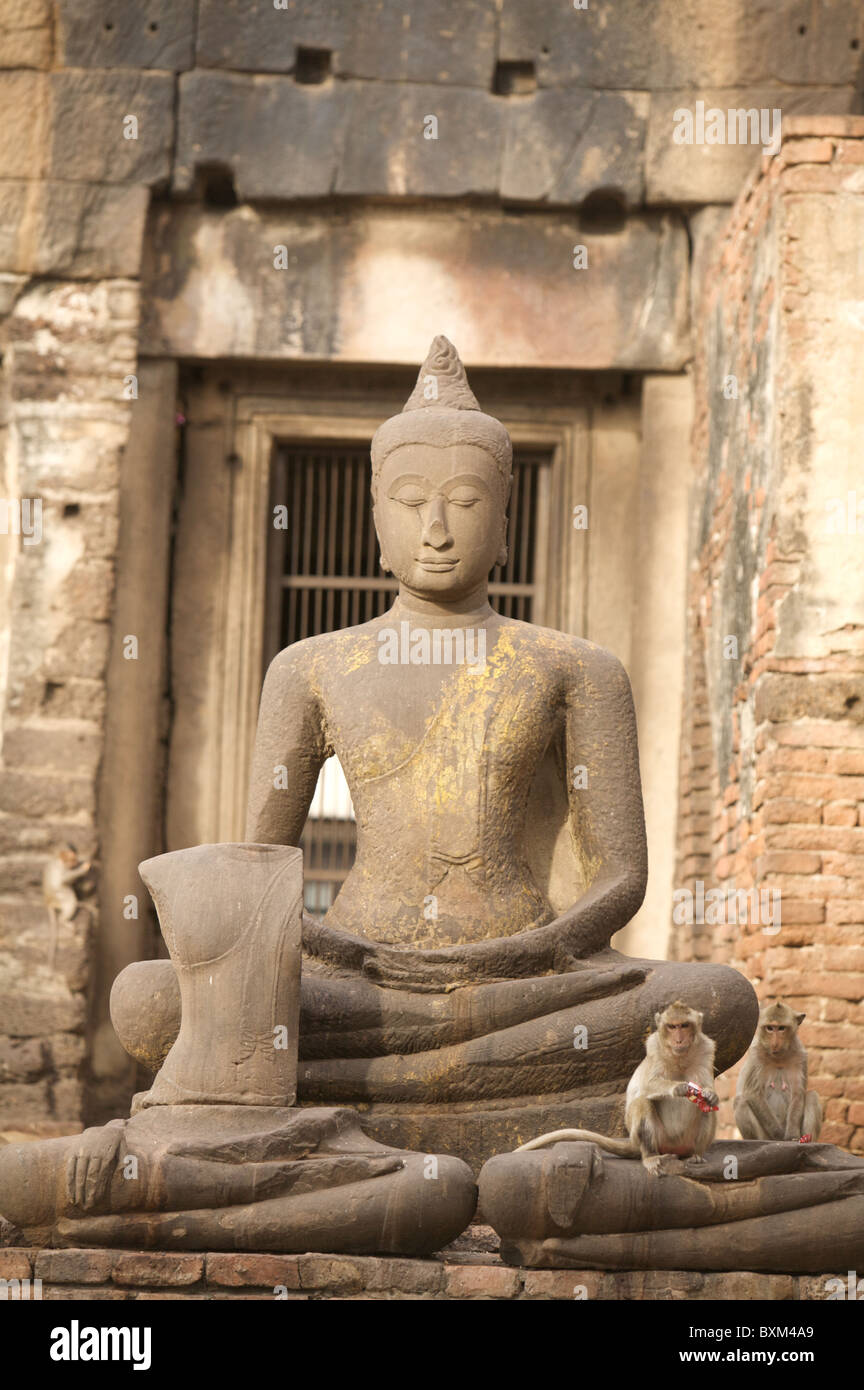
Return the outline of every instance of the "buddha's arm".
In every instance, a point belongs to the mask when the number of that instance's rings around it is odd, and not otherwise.
[[[647,856],[634,707],[628,676],[615,657],[599,648],[584,647],[579,654],[566,702],[566,757],[571,826],[588,887],[578,901],[550,923],[529,931],[460,946],[429,951],[407,951],[378,947],[364,965],[365,973],[385,984],[404,984],[411,981],[430,988],[484,978],[510,978],[578,968],[580,960],[607,946],[612,935],[627,923],[642,903],[647,880]]]
[[[308,653],[298,647],[286,649],[275,658],[268,671],[262,691],[247,807],[246,838],[249,842],[297,845],[306,820],[321,766],[331,750],[327,747],[319,701],[310,678]]]
[[[566,762],[571,831],[588,890],[560,919],[569,945],[581,957],[607,946],[612,935],[630,920],[643,902],[647,881],[647,852],[635,714],[629,678],[619,660],[601,648],[588,648],[583,656],[579,676],[568,696],[566,731]]]

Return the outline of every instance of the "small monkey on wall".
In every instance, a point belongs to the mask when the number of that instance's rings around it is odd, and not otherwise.
[[[72,885],[91,871],[93,862],[81,860],[76,849],[67,843],[48,859],[43,869],[42,882],[43,899],[48,909],[51,923],[51,938],[50,963],[53,968],[56,956],[60,923],[69,924],[74,918],[80,905],[92,915],[93,909],[90,904],[80,902]]]
[[[626,1091],[625,1120],[630,1140],[617,1140],[588,1130],[566,1129],[545,1134],[521,1146],[517,1152],[539,1148],[558,1142],[589,1140],[610,1153],[625,1157],[640,1157],[647,1171],[658,1176],[680,1169],[680,1160],[688,1158],[698,1162],[715,1137],[718,1100],[713,1090],[715,1043],[702,1032],[703,1015],[678,999],[655,1016],[655,1029],[646,1040],[646,1056],[632,1076]]]
[[[822,1106],[817,1092],[807,1090],[808,1065],[806,1052],[798,1037],[798,1029],[805,1016],[776,1001],[761,1009],[756,1033],[739,1076],[734,1105],[735,1121],[743,1139],[795,1140],[805,1142],[818,1140],[822,1124]]]

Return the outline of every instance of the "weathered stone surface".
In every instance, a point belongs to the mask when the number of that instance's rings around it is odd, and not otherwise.
[[[41,770],[64,769],[76,774],[96,772],[101,754],[101,735],[98,729],[92,727],[75,730],[66,726],[62,728],[17,726],[7,730],[4,740],[4,759],[9,767],[37,767]]]
[[[92,1285],[109,1282],[114,1267],[123,1257],[108,1251],[76,1249],[62,1250],[41,1250],[36,1256],[34,1270],[35,1276],[42,1279],[43,1283]],[[162,1273],[157,1256],[153,1263]],[[160,1282],[169,1283],[170,1279],[162,1278]],[[133,1279],[122,1282],[135,1282]]]
[[[855,85],[861,53],[851,45],[862,37],[857,13],[839,0],[832,0],[816,9],[806,0],[794,0],[779,6],[772,0],[737,0],[707,9],[702,0],[658,0],[647,6],[640,0],[616,0],[615,4],[591,3],[582,10],[556,0],[503,0],[499,57],[505,60],[535,61],[540,85],[660,89],[700,85],[732,86],[746,82],[843,83]]]
[[[8,769],[0,784],[0,809],[14,811],[34,816],[48,816],[67,813],[72,814],[82,811],[93,812],[95,803],[91,785],[86,779],[78,778],[71,779],[61,778],[56,775],[40,775],[36,772],[16,772]]]
[[[781,722],[810,717],[847,720],[852,724],[864,722],[864,674],[859,672],[814,674],[793,674],[767,672],[759,682],[755,697],[755,715],[758,722],[766,720]]]
[[[17,71],[13,72],[0,72],[0,127],[3,131],[3,139],[0,148],[0,179],[38,178],[43,171],[44,163],[43,139],[45,78],[37,72]],[[4,268],[18,268],[6,265],[4,257]]]
[[[129,1286],[156,1286],[161,1285],[186,1286],[198,1283],[203,1275],[204,1257],[199,1255],[149,1252],[144,1255],[131,1251],[113,1257],[112,1277],[115,1283]]]
[[[715,256],[718,242],[729,216],[729,207],[723,204],[716,206],[706,206],[693,213],[690,218],[690,236],[692,248],[691,267],[691,323],[699,323],[703,295],[707,277]]]
[[[239,201],[315,198],[326,194],[447,197],[472,196],[573,205],[599,189],[618,192],[631,205],[642,199],[647,94],[547,92],[509,102],[485,92],[429,85],[356,81],[302,87],[287,77],[241,75],[197,70],[180,78],[180,121],[174,188],[187,193],[196,186],[196,168],[230,169]]]
[[[515,1271],[507,1268],[485,1265],[448,1266],[445,1271],[445,1290],[447,1295],[461,1299],[484,1298],[493,1299],[511,1299],[518,1295],[521,1281]]]
[[[491,196],[498,192],[504,104],[485,93],[428,86],[376,83],[353,83],[346,111],[345,141],[335,191],[346,194],[382,194],[416,196]],[[424,136],[424,124],[430,115],[437,121],[437,139]]]
[[[0,264],[11,271],[36,274],[65,274],[72,277],[133,276],[139,272],[144,225],[150,195],[143,184],[100,184],[58,181],[31,183],[20,180],[1,180],[0,185]]]
[[[23,410],[18,414],[16,423],[27,473],[22,485],[39,495],[72,487],[84,493],[98,492],[116,485],[118,477],[118,456],[127,435],[128,410],[125,404],[119,407],[116,418],[89,401],[77,409],[73,406],[61,412],[25,414]],[[61,698],[60,692],[55,692],[51,699]],[[70,698],[70,691],[65,691],[62,698]]]
[[[181,1029],[148,1092],[137,1095],[130,1121],[117,1120],[61,1142],[0,1147],[0,1210],[14,1223],[31,1230],[50,1223],[61,1241],[109,1246],[144,1243],[166,1250],[188,1251],[256,1246],[280,1252],[333,1251],[428,1253],[451,1241],[470,1221],[477,1199],[472,1174],[463,1162],[439,1156],[431,1182],[423,1156],[380,1146],[363,1134],[353,1111],[294,1109],[299,1013],[302,855],[296,848],[259,843],[200,846],[150,859],[138,867],[154,898],[182,997]],[[204,1256],[146,1261],[134,1255],[113,1265],[114,1283],[156,1285],[198,1283]],[[81,1110],[76,1079],[56,1080],[51,1100],[58,1117]],[[128,1181],[125,1165],[130,1154],[142,1168],[140,1184]],[[211,904],[205,923],[199,916],[204,886]],[[272,983],[263,991],[256,980],[259,971]]]
[[[496,1155],[484,1167],[479,1180],[482,1211],[501,1236],[501,1256],[513,1265],[552,1269],[660,1270],[725,1271],[742,1264],[767,1273],[830,1271],[836,1262],[855,1269],[864,1248],[860,1219],[864,1203],[864,1161],[828,1144],[725,1140],[712,1143],[698,1168],[686,1162],[679,1173],[654,1176],[637,1160],[613,1156],[590,1141],[552,1143],[548,1148]],[[730,1157],[735,1160],[734,1180],[729,1179]]]
[[[763,144],[677,144],[672,137],[676,127],[674,113],[679,110],[695,111],[697,101],[704,102],[705,112],[716,108],[726,113],[733,110],[781,111],[781,133],[783,126],[782,118],[794,113],[823,112],[842,114],[854,109],[856,100],[853,88],[827,87],[793,90],[766,85],[758,87],[715,88],[654,91],[651,97],[646,156],[646,203],[667,204],[733,203],[747,175],[759,165],[763,152]],[[772,116],[767,129],[774,128]]]
[[[583,231],[577,219],[541,214],[528,218],[486,211],[425,212],[353,209],[335,221],[313,212],[288,214],[242,208],[226,214],[167,208],[158,215],[145,282],[146,321],[142,325],[142,348],[151,355],[209,357],[250,355],[265,359],[320,358],[351,361],[412,362],[423,351],[422,326],[448,305],[448,319],[469,360],[486,365],[564,366],[582,369],[617,367],[679,369],[688,356],[687,245],[685,227],[672,217],[633,217],[612,236]],[[573,269],[573,247],[581,243],[588,248],[588,269]],[[274,247],[287,246],[287,270],[274,270]],[[404,303],[412,303],[412,316],[405,318]]]
[[[0,1015],[3,1021],[4,1032],[11,1036],[20,1037],[41,1036],[47,1032],[68,1030],[73,1031],[81,1027],[85,1017],[85,1002],[82,996],[68,993],[25,993],[22,982],[9,993],[4,988],[0,995]],[[0,985],[5,985],[5,980],[0,980]]]
[[[237,1253],[227,1254],[206,1255],[206,1276],[208,1284],[230,1287],[259,1286],[282,1286],[287,1289],[300,1289],[298,1261],[300,1257],[292,1255],[248,1254]]]
[[[26,1248],[7,1248],[0,1251],[0,1277],[8,1280],[15,1279],[27,1279],[32,1277],[34,1252]]]
[[[182,70],[192,66],[194,59],[195,27],[195,0],[136,0],[135,4],[105,4],[105,0],[60,0],[58,7],[58,41],[61,66],[72,68],[129,68]]]
[[[16,1039],[0,1037],[0,1082],[19,1081],[29,1082],[38,1080],[42,1073],[45,1063],[42,1041],[35,1039]]]
[[[50,67],[51,55],[51,6],[48,0],[0,0],[0,69],[45,68]]]
[[[585,91],[544,91],[508,104],[505,127],[506,137],[500,188],[502,200],[572,204],[578,204],[591,193],[601,190],[620,195],[626,204],[639,206],[644,188],[644,152],[649,98],[647,94],[631,92],[593,94]]]
[[[98,183],[156,183],[168,179],[173,135],[174,78],[166,74],[72,71],[52,74],[50,91],[51,147],[48,173],[50,177]],[[127,116],[137,120],[137,135],[132,139],[123,133]]]
[[[178,138],[173,188],[182,193],[194,188],[196,167],[215,164],[232,169],[239,201],[281,198],[289,199],[322,197],[331,191],[335,179],[342,137],[347,89],[342,85],[298,86],[288,78],[247,76],[198,70],[180,78]]]
[[[294,70],[297,47],[331,50],[333,73],[396,82],[430,82],[490,88],[495,59],[496,7],[493,0],[464,0],[456,17],[448,0],[417,0],[395,7],[387,0],[368,0],[361,7],[349,0],[292,0],[288,8],[276,10],[268,0],[203,0],[199,8],[197,60],[201,66],[251,71],[288,72]]]
[[[432,1298],[461,1301],[468,1297],[566,1301],[703,1300],[732,1301],[825,1300],[829,1275],[774,1275],[740,1271],[712,1274],[675,1270],[602,1271],[579,1269],[555,1270],[507,1269],[495,1255],[489,1255],[478,1265],[468,1267],[451,1262],[447,1251],[434,1261],[367,1256],[341,1260],[313,1255],[287,1256],[247,1253],[205,1255],[202,1276],[193,1284],[172,1282],[178,1273],[177,1257],[144,1251],[125,1253],[87,1249],[47,1250],[12,1244],[0,1251],[0,1279],[42,1279],[44,1300],[112,1299],[117,1298],[195,1300],[205,1299],[274,1300],[276,1287],[288,1289],[287,1300],[379,1298]],[[127,1273],[135,1272],[135,1282],[117,1286],[111,1273],[122,1259]],[[306,1294],[297,1292],[296,1274],[302,1260],[312,1281]],[[846,1287],[845,1270],[838,1275]]]

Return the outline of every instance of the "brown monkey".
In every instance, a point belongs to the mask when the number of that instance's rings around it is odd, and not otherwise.
[[[807,1090],[808,1065],[806,1052],[798,1037],[798,1028],[805,1017],[805,1013],[796,1013],[784,1003],[776,1002],[761,1008],[756,1034],[739,1075],[734,1104],[735,1121],[743,1139],[794,1140],[818,1140],[822,1124],[822,1108],[818,1093]]]
[[[646,1055],[626,1087],[625,1120],[630,1140],[616,1140],[587,1130],[565,1129],[546,1134],[521,1146],[518,1151],[535,1149],[560,1141],[591,1141],[607,1151],[625,1157],[641,1157],[646,1169],[655,1176],[678,1169],[682,1157],[699,1161],[715,1136],[718,1101],[713,1089],[715,1043],[702,1032],[703,1015],[678,999],[655,1017],[655,1029],[646,1040]]]
[[[80,903],[72,884],[86,875],[92,868],[91,861],[81,861],[75,848],[67,842],[47,861],[43,870],[42,881],[43,897],[49,912],[52,933],[50,962],[53,967],[56,955],[59,922],[67,924],[73,920],[79,907],[83,906],[92,915],[93,909],[90,904]]]

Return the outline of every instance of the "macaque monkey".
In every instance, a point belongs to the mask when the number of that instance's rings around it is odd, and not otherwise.
[[[681,1168],[681,1158],[704,1163],[703,1154],[715,1137],[718,1100],[713,1090],[715,1043],[702,1032],[703,1015],[679,1000],[655,1015],[655,1029],[646,1040],[646,1055],[631,1078],[626,1091],[625,1120],[630,1140],[617,1140],[588,1130],[566,1129],[552,1132],[520,1146],[519,1152],[567,1141],[589,1141],[618,1156],[640,1158],[648,1172],[658,1177]]]
[[[738,1078],[734,1107],[735,1122],[743,1139],[818,1141],[822,1123],[822,1106],[817,1092],[807,1090],[808,1065],[806,1052],[798,1037],[798,1028],[805,1017],[805,1013],[796,1013],[784,1003],[776,1002],[761,1008],[756,1034]]]
[[[49,912],[51,923],[51,939],[50,962],[52,969],[56,958],[60,922],[67,924],[73,921],[79,906],[83,906],[92,915],[93,909],[91,905],[80,902],[72,885],[91,871],[92,861],[81,861],[75,848],[67,842],[47,862],[43,870],[42,881],[43,897]]]

